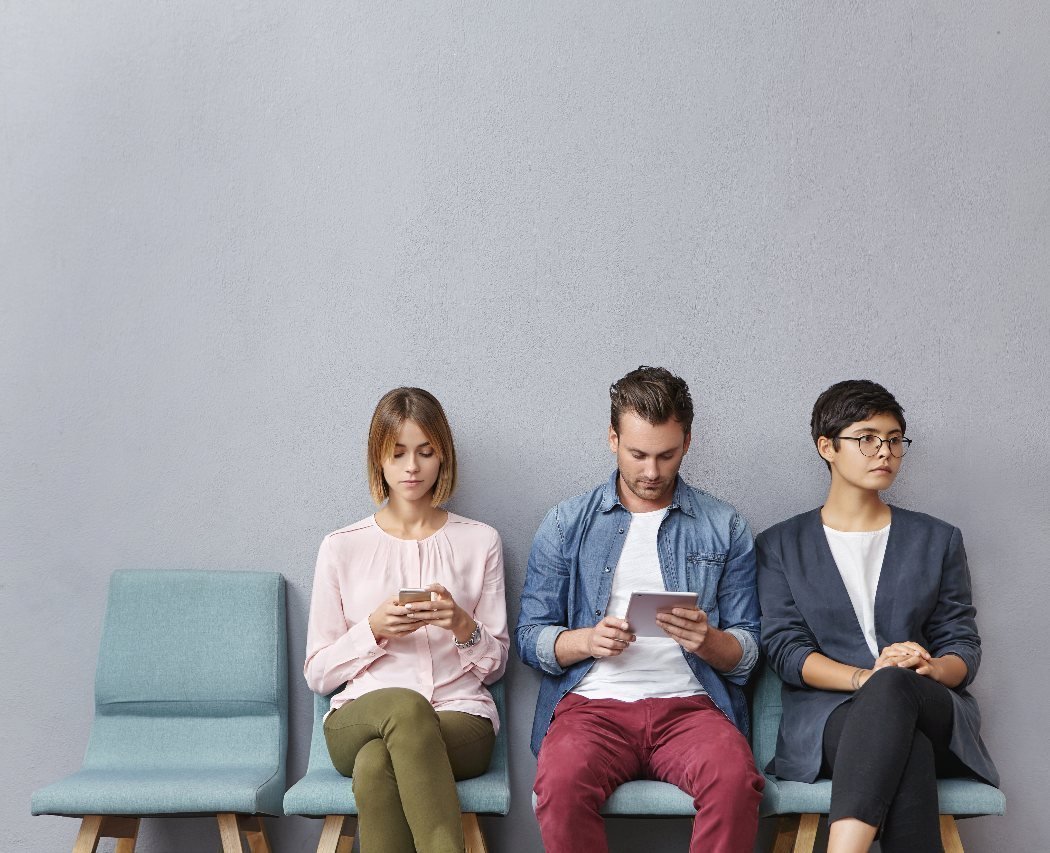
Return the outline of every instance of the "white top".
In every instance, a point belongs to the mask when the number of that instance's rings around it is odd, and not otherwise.
[[[669,637],[639,637],[618,656],[598,659],[574,690],[578,694],[591,699],[614,699],[625,701],[698,695],[706,693],[686,662],[680,645]],[[634,513],[613,578],[608,615],[625,617],[631,593],[635,591],[665,591],[657,552],[657,534],[668,509],[661,509],[653,512]]]
[[[889,535],[890,525],[876,531],[866,532],[845,532],[836,530],[824,525],[824,531],[834,559],[847,591],[868,646],[873,656],[878,657],[879,653],[875,634],[874,609],[875,598]]]

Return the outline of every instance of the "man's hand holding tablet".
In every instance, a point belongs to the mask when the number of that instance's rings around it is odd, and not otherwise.
[[[634,634],[641,637],[678,638],[664,626],[672,628],[676,627],[675,622],[680,621],[684,615],[676,616],[672,611],[677,609],[703,615],[697,607],[697,594],[692,592],[634,591],[630,598],[625,618]]]

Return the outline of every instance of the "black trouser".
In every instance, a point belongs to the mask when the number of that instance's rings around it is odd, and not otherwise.
[[[833,783],[829,821],[852,817],[881,828],[880,842],[883,853],[941,851],[936,776],[974,775],[948,748],[953,724],[953,706],[949,688],[904,668],[887,667],[876,671],[851,699],[834,710],[826,723],[823,737],[824,763],[821,775],[831,775]]]

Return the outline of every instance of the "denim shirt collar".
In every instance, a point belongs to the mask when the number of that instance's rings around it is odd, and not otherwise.
[[[685,482],[680,475],[676,475],[675,486],[669,510],[680,510],[694,519],[697,515],[693,500],[687,489]],[[619,499],[617,488],[619,473],[618,468],[612,472],[604,487],[602,498],[599,508],[600,512],[607,513],[617,506],[627,511]]]

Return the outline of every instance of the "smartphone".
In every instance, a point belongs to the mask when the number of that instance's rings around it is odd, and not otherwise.
[[[416,602],[429,602],[432,598],[430,590],[419,588],[403,588],[399,589],[398,604],[404,604]]]

